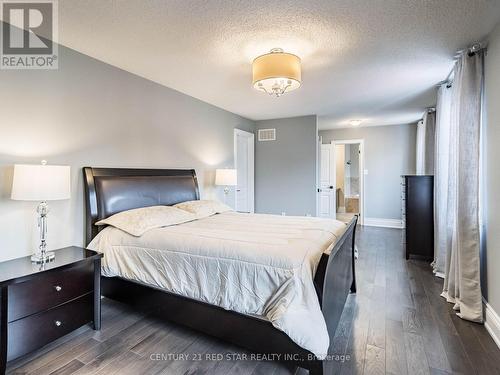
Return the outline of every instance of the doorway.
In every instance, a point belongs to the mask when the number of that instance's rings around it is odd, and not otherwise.
[[[238,129],[234,129],[234,158],[235,168],[237,171],[237,183],[235,197],[235,211],[240,212],[245,212],[254,213],[254,135],[255,134]]]
[[[364,173],[364,162],[363,158],[364,144],[364,140],[360,139],[352,140],[340,140],[331,142],[334,148],[335,188],[335,210],[337,220],[348,222],[356,215],[359,215],[359,224],[363,225],[364,219],[364,183],[363,179]]]
[[[320,151],[318,156],[319,166],[318,209],[318,217],[324,217],[335,218],[341,221],[350,221],[355,214],[359,215],[358,223],[362,225],[364,222],[364,139],[354,139],[352,140],[342,140],[320,145]]]

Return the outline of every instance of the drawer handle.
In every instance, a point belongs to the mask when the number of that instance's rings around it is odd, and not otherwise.
[[[57,320],[53,323],[58,327],[60,327],[62,324],[62,322]]]
[[[62,289],[62,287],[58,285],[54,287],[57,292],[60,292]]]

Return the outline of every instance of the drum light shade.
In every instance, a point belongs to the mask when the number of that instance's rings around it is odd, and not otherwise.
[[[42,165],[31,165],[19,164],[14,166],[14,173],[11,196],[11,199],[16,200],[37,201],[62,200],[70,198],[70,166]]]
[[[216,169],[216,173],[215,184],[219,186],[236,186],[237,184],[237,173],[236,169]]]
[[[299,57],[293,54],[283,52],[283,49],[271,49],[270,53],[257,57],[253,62],[253,87],[258,90],[261,90],[271,95],[278,97],[284,94],[300,87],[301,83],[301,61]]]

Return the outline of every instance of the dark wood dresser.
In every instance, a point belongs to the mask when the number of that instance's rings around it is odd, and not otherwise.
[[[42,265],[32,263],[29,256],[0,263],[0,374],[5,374],[6,362],[35,350],[68,333],[92,321],[94,329],[100,330],[100,266],[102,254],[77,247],[69,247],[55,251],[55,260]]]
[[[406,249],[406,259],[412,257],[425,260],[432,260],[434,255],[434,225],[433,202],[433,176],[427,175],[404,175],[402,179],[402,217],[405,228],[403,238],[403,243]]]

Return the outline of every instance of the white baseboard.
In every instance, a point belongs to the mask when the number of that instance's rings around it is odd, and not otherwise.
[[[391,228],[395,228],[402,229],[403,227],[402,221],[398,219],[373,218],[366,218],[368,217],[364,218],[364,224],[362,225],[369,226],[380,227]]]
[[[486,329],[497,345],[500,349],[500,318],[499,316],[488,302],[483,298],[484,312],[485,318],[485,322],[484,324]]]

